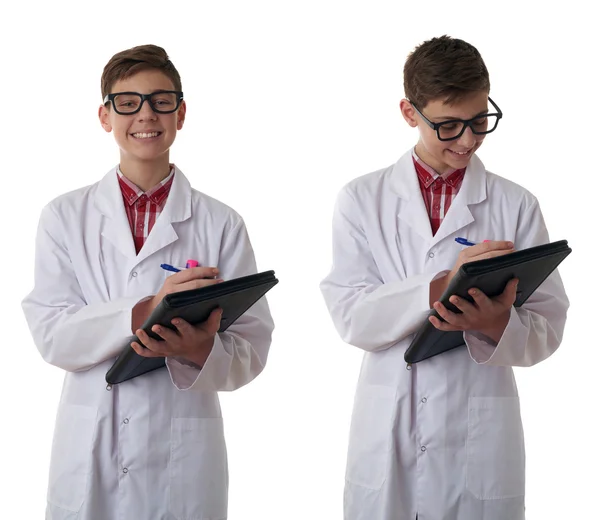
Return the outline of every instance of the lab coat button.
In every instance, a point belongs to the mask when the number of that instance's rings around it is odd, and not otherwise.
[[[423,397],[421,401],[422,403],[426,403],[427,402],[427,398],[425,397]]]
[[[126,474],[127,472],[128,474],[128,468],[123,468],[122,472]]]
[[[412,368],[411,364],[407,364],[406,368],[407,370],[411,370]]]
[[[430,259],[431,257],[432,259],[435,255],[435,253],[431,252],[429,254]]]
[[[112,389],[112,385],[110,384],[109,384],[106,386],[106,390],[109,391]]]
[[[128,424],[129,423],[129,419],[127,418],[126,417],[123,421],[124,424]]]
[[[425,446],[421,446],[421,451],[424,452],[425,452],[427,448]]]
[[[133,277],[137,277],[137,272],[133,271],[135,272],[132,272],[131,276]]]

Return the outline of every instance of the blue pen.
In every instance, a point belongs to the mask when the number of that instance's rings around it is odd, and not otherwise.
[[[160,267],[165,270],[177,273],[178,272],[182,271],[184,268],[180,268],[172,266],[168,264],[161,264]]]
[[[466,239],[461,237],[458,237],[454,240],[458,243],[462,245],[469,246],[473,246],[477,244],[472,242],[471,242]]]

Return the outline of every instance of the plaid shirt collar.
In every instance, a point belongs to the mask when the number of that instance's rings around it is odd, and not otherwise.
[[[125,201],[129,206],[133,206],[141,196],[145,195],[149,200],[160,206],[164,203],[169,194],[170,188],[174,178],[175,169],[173,165],[170,165],[171,169],[169,174],[165,179],[149,190],[145,192],[132,182],[121,172],[120,167],[117,167],[117,171],[120,187]]]
[[[417,175],[422,186],[427,189],[439,178],[450,186],[455,189],[459,186],[463,179],[466,170],[465,168],[456,170],[444,177],[439,174],[432,168],[419,158],[416,153],[413,147],[412,155]]]

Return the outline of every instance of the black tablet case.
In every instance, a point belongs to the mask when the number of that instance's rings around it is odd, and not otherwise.
[[[494,258],[463,264],[440,299],[441,303],[453,312],[461,313],[449,300],[450,296],[456,295],[473,303],[473,299],[467,292],[475,286],[491,298],[502,293],[508,281],[514,278],[519,278],[517,297],[514,306],[519,308],[571,252],[566,240],[562,240],[518,251]],[[444,321],[433,308],[406,351],[404,357],[405,361],[412,364],[419,362],[465,344],[462,331],[443,332],[437,329],[429,322],[429,315]]]
[[[223,311],[219,332],[223,332],[273,287],[278,283],[273,270],[259,273],[230,280],[206,287],[170,294],[163,299],[140,328],[154,339],[161,340],[151,329],[156,324],[175,330],[171,322],[174,318],[179,317],[193,324],[204,322],[215,308],[220,307]],[[136,341],[143,344],[135,335],[128,338],[121,353],[106,375],[106,381],[110,384],[117,384],[165,366],[165,358],[145,358],[137,354],[131,347],[131,342]]]

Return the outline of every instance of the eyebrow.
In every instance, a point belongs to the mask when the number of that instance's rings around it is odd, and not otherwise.
[[[175,92],[175,90],[166,89],[162,88],[164,89],[156,89],[148,93],[150,94],[147,95],[164,92]],[[144,94],[142,93],[137,91],[131,90],[123,90],[125,91],[113,92],[116,94],[124,93],[139,94]]]

